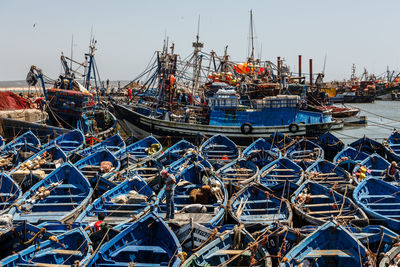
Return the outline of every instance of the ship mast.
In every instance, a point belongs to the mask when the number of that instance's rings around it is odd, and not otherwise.
[[[196,42],[191,43],[194,50],[193,56],[194,60],[193,76],[192,91],[192,103],[194,100],[195,94],[194,92],[198,87],[200,72],[201,70],[202,58],[199,54],[200,50],[204,47],[203,43],[199,42],[199,35],[200,19],[200,15],[198,18],[198,26],[196,38]]]
[[[248,57],[248,62],[253,62],[254,60],[254,31],[253,14],[251,9],[250,12],[250,39],[251,51],[249,59]]]

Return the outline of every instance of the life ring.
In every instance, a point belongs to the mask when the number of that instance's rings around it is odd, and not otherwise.
[[[291,133],[295,133],[298,132],[299,129],[299,125],[295,123],[293,123],[289,125],[289,130]]]
[[[241,126],[241,132],[246,135],[250,134],[252,132],[253,128],[254,127],[250,124],[252,123],[245,122],[247,123],[243,123]]]

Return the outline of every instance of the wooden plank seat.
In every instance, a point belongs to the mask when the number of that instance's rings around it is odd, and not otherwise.
[[[124,247],[117,250],[110,254],[111,259],[112,258],[116,257],[120,254],[129,254],[136,253],[151,252],[154,254],[163,254],[168,255],[168,253],[164,249],[159,246],[143,246],[131,245],[127,245],[129,246],[124,246]]]
[[[53,249],[54,253],[58,254],[69,255],[82,255],[82,252],[77,250],[73,250],[57,249]]]
[[[353,256],[350,251],[346,250],[330,249],[328,250],[312,250],[304,257],[307,258],[311,258],[330,257],[334,257],[338,256],[341,257],[352,258]]]
[[[341,210],[337,209],[338,210],[331,210],[315,211],[311,211],[306,213],[310,215],[329,214],[341,213],[354,212],[351,210],[344,210],[346,209]]]
[[[231,250],[223,249],[221,250],[217,250],[206,256],[208,257],[205,258],[209,258],[215,256],[219,256],[226,255],[233,256],[241,254],[242,256],[249,257],[251,256],[251,251],[249,250],[244,251],[242,250]]]

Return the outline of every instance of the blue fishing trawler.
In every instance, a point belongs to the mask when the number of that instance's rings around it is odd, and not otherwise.
[[[101,83],[97,67],[95,62],[94,55],[96,41],[90,39],[89,51],[85,56],[86,60],[84,64],[79,63],[61,54],[61,61],[64,71],[54,83],[52,88],[46,88],[45,82],[46,78],[41,69],[35,66],[31,66],[26,81],[30,86],[34,86],[39,82],[43,91],[44,98],[40,103],[42,109],[48,111],[49,119],[37,122],[28,122],[12,119],[6,119],[2,120],[4,132],[7,137],[13,137],[16,132],[25,132],[31,130],[42,139],[52,139],[73,129],[80,129],[85,135],[103,139],[111,135],[116,127],[117,120],[113,114],[100,102],[98,97]],[[73,64],[78,64],[77,69],[83,66],[85,70],[83,85],[75,78],[83,75],[72,69]],[[89,92],[93,86],[96,90],[97,97]]]

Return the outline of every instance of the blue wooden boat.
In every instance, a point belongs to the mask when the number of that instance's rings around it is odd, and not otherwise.
[[[326,187],[331,188],[343,194],[350,194],[354,188],[352,176],[344,169],[342,167],[338,166],[331,162],[326,160],[319,160],[306,169],[307,178],[313,181]],[[347,187],[347,192],[345,191]]]
[[[4,172],[0,172],[0,211],[4,211],[8,209],[12,206],[16,204],[17,200],[22,196],[22,192],[20,188],[16,182],[7,174]]]
[[[215,135],[210,138],[203,143],[200,148],[200,151],[204,158],[212,164],[216,170],[229,163],[239,158],[240,153],[236,144],[231,140],[227,137],[219,134],[220,135]]]
[[[4,155],[11,151],[17,151],[22,147],[28,145],[34,147],[39,148],[41,144],[39,139],[30,131],[28,131],[10,141],[6,144],[3,147],[0,151],[0,155]]]
[[[23,162],[19,164],[20,165],[10,172],[10,174],[17,183],[21,185],[21,189],[25,192],[31,188],[36,183],[41,180],[64,163],[67,162],[67,156],[61,148],[53,145],[45,148]]]
[[[368,252],[368,249],[348,231],[342,226],[334,221],[329,221],[323,225],[293,248],[287,253],[284,260],[282,260],[279,266],[283,267],[296,266],[312,266],[318,267],[325,266],[374,266],[374,261]]]
[[[82,228],[77,228],[60,235],[51,237],[47,240],[31,246],[23,250],[18,253],[5,258],[0,261],[0,265],[4,267],[29,266],[72,266],[76,263],[82,266],[87,263],[91,255],[92,248],[89,237]]]
[[[318,160],[323,159],[324,157],[324,151],[320,146],[313,142],[309,140],[305,139],[302,139],[298,141],[296,140],[294,144],[287,149],[286,153],[286,157],[292,160],[305,169],[311,164]]]
[[[385,144],[387,159],[390,161],[395,161],[399,162],[400,160],[400,134],[396,129],[389,137],[386,141]]]
[[[213,176],[202,164],[192,164],[184,169],[182,172],[176,174],[175,177],[177,183],[174,194],[175,218],[172,222],[182,225],[187,224],[191,219],[197,223],[212,227],[215,227],[223,223],[224,217],[226,210],[228,197],[227,192],[221,180],[215,176]],[[164,216],[166,212],[166,205],[164,201],[165,197],[165,186],[159,193],[155,204],[157,213],[161,216]],[[187,211],[184,208],[192,204],[201,204],[201,208],[206,208],[206,212],[193,212]],[[206,199],[195,199],[191,196],[191,192],[201,191],[199,190],[205,190],[204,194],[208,195]],[[220,189],[221,196],[216,196],[209,191],[210,185],[217,185]]]
[[[161,155],[157,157],[157,160],[164,166],[168,166],[175,161],[181,158],[189,151],[195,150],[196,148],[193,144],[185,140],[181,140],[166,150]]]
[[[326,160],[333,161],[334,157],[341,151],[342,151],[344,147],[344,143],[330,132],[328,132],[319,136],[315,141],[324,151],[324,155]]]
[[[272,266],[271,258],[267,250],[261,245],[257,244],[251,234],[246,231],[235,226],[235,228],[227,232],[223,235],[207,244],[191,256],[181,265],[185,267],[212,266],[243,266],[266,267]],[[238,244],[237,240],[243,241]]]
[[[399,241],[400,235],[383,226],[377,225],[370,225],[362,228],[346,226],[346,230],[352,233],[360,242],[377,256],[381,255],[381,253],[386,253]]]
[[[87,224],[97,221],[98,214],[102,212],[106,215],[105,222],[111,225],[119,224],[125,221],[134,220],[140,217],[145,213],[149,211],[156,197],[153,191],[139,176],[135,176],[121,183],[98,198],[91,204],[77,217],[76,222]]]
[[[380,179],[370,178],[361,182],[356,188],[353,193],[353,198],[357,205],[364,210],[369,217],[371,222],[381,224],[397,232],[400,230],[400,208],[399,210],[400,201],[399,188]]]
[[[294,210],[298,216],[307,222],[313,225],[320,225],[328,221],[333,217],[337,221],[342,223],[351,224],[364,225],[368,224],[368,219],[365,213],[360,208],[355,205],[351,199],[337,192],[315,182],[308,180],[304,183],[303,183],[293,195],[291,201]]]
[[[84,158],[104,148],[106,148],[110,151],[114,153],[121,149],[125,148],[125,143],[121,136],[117,133],[103,141],[79,151],[76,153],[82,158]]]
[[[0,155],[0,172],[7,171],[5,172],[10,172],[17,167],[18,167],[18,165],[26,160],[40,151],[40,149],[36,147],[32,146],[28,144],[24,144],[26,145],[20,146],[14,150],[9,150]]]
[[[288,200],[279,198],[273,195],[273,193],[259,183],[252,183],[235,193],[234,195],[230,200],[229,212],[231,216],[237,223],[242,224],[248,229],[260,229],[275,222],[278,222],[283,225],[288,225],[292,223],[292,212],[290,204]]]
[[[1,150],[5,144],[5,142],[4,138],[0,135],[0,152]]]
[[[83,228],[87,226],[83,224],[75,222],[66,224],[58,221],[47,221],[37,225],[37,227],[41,229],[44,228],[46,231],[55,235],[63,234],[73,229],[75,229],[81,227]]]
[[[239,159],[227,164],[218,170],[216,174],[227,186],[232,185],[241,187],[251,182],[256,180],[258,177],[259,170],[256,164],[253,163],[253,162],[242,159]]]
[[[181,262],[178,256],[182,251],[178,240],[172,231],[165,222],[154,214],[151,213],[141,218],[126,228],[109,241],[102,245],[98,251],[91,259],[87,266],[133,266],[161,266],[166,267],[170,266],[179,267]]]
[[[38,226],[37,226],[24,222],[14,224],[11,228],[9,228],[4,230],[0,228],[1,229],[0,242],[0,260],[10,255],[17,253],[26,248],[34,244],[40,243],[47,240],[51,236],[54,234]]]
[[[162,150],[162,144],[156,139],[151,135],[138,141],[116,152],[115,151],[115,155],[121,162],[121,167],[124,168],[130,165],[147,159],[151,157],[154,158],[160,154]]]
[[[270,163],[260,170],[259,175],[259,182],[263,185],[267,187],[271,187],[281,183],[290,182],[300,185],[303,180],[304,172],[302,168],[294,162],[286,157],[282,157]]]
[[[256,164],[259,168],[263,168],[264,166],[277,159],[281,157],[281,154],[278,148],[274,146],[263,138],[259,138],[251,144],[242,152],[242,156],[245,160],[250,161]]]
[[[368,158],[369,155],[365,153],[350,146],[347,146],[334,157],[333,162],[337,164],[339,166],[343,168],[350,173],[352,173],[355,166],[365,159]]]
[[[207,168],[213,169],[214,168],[211,163],[206,160],[202,155],[196,152],[191,152],[177,160],[171,164],[165,169],[167,169],[169,173],[175,174],[181,171],[188,166],[196,162]]]
[[[49,146],[56,145],[60,147],[67,155],[69,155],[73,152],[82,148],[85,142],[85,138],[81,130],[76,129],[71,131],[70,131],[52,140],[46,144],[43,145],[43,149]]]
[[[18,209],[12,208],[10,212],[14,217],[14,221],[25,221],[35,224],[46,221],[59,221],[64,222],[73,220],[83,208],[85,208],[92,196],[93,190],[89,182],[79,170],[68,161],[44,178],[44,179],[37,183],[19,199],[18,203]]]
[[[390,163],[378,154],[374,153],[365,159],[358,165],[353,169],[353,178],[356,183],[359,184],[363,179],[368,178],[374,178],[387,180],[389,182],[395,183],[400,181],[400,177],[398,171],[396,174],[396,179],[394,180],[388,180],[385,176],[386,169],[390,166]],[[361,170],[362,167],[366,169],[365,176],[364,178],[360,173],[363,170]]]
[[[121,164],[119,160],[115,157],[113,153],[108,150],[106,147],[92,154],[87,157],[80,160],[74,164],[86,177],[89,181],[96,180],[98,176],[107,179],[120,170]],[[112,164],[112,168],[107,170],[101,168],[101,162],[109,162]]]
[[[356,149],[357,151],[361,151],[369,155],[371,155],[374,153],[376,153],[383,157],[385,157],[385,153],[386,151],[383,145],[383,144],[380,143],[365,136],[361,138],[348,145]]]
[[[273,134],[266,138],[266,142],[267,141],[275,147],[277,147],[282,151],[286,151],[286,149],[292,145],[295,141],[287,135],[279,132],[277,132]]]
[[[284,181],[276,184],[268,188],[275,196],[279,198],[287,199],[289,200],[292,195],[299,187],[299,185],[293,182],[288,181]]]

